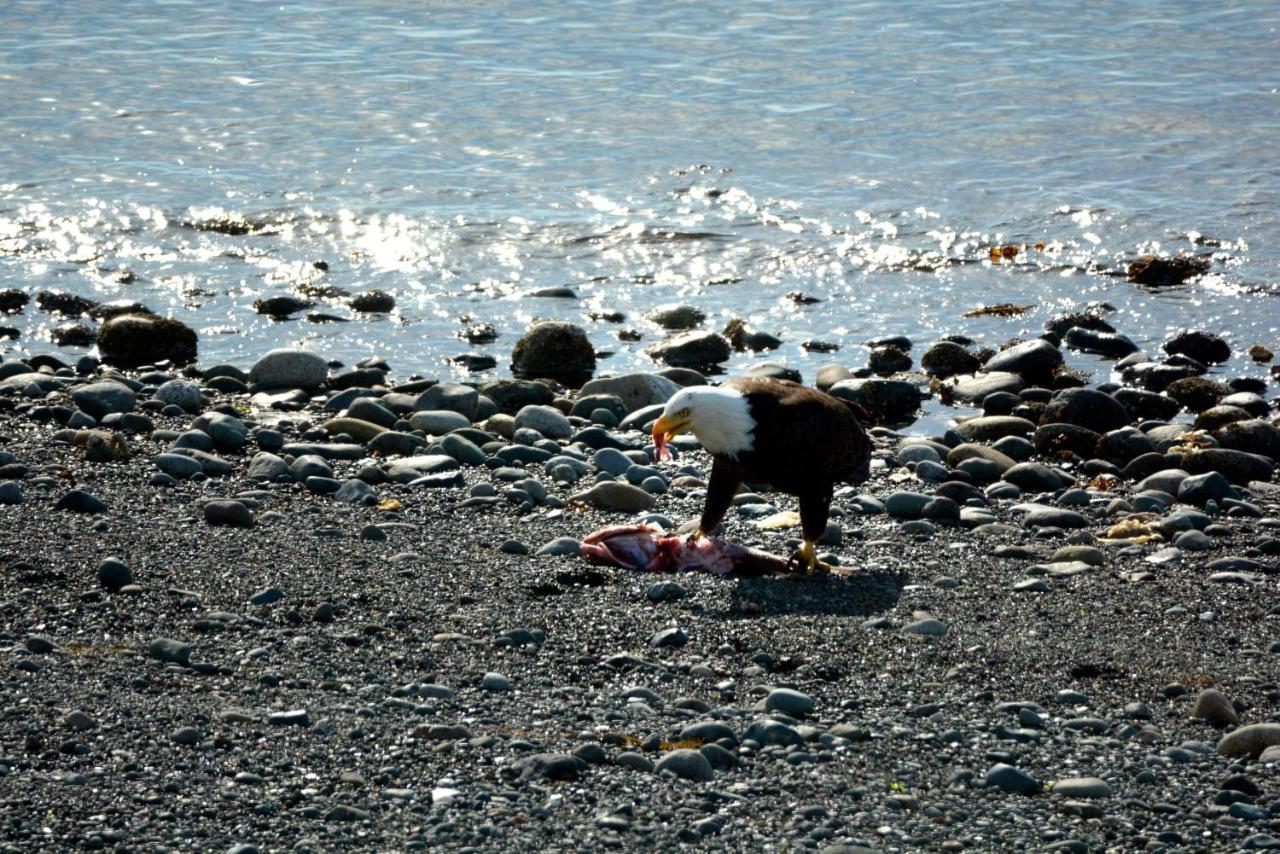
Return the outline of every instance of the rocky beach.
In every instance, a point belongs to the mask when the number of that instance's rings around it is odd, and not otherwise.
[[[133,309],[105,312],[95,355],[47,354],[0,364],[0,564],[5,574],[0,788],[7,850],[465,850],[544,851],[670,848],[779,851],[1222,851],[1280,849],[1280,597],[1280,436],[1266,346],[1192,329],[1144,353],[1095,306],[1053,316],[1040,336],[985,350],[962,336],[846,342],[865,364],[830,363],[811,377],[765,362],[749,373],[808,381],[865,409],[876,445],[869,482],[839,490],[821,547],[840,573],[749,578],[636,572],[583,561],[578,544],[601,526],[639,521],[683,533],[700,511],[710,459],[689,436],[674,440],[675,461],[655,463],[647,431],[666,399],[726,358],[734,345],[685,305],[669,338],[652,348],[654,371],[603,376],[584,330],[563,321],[534,324],[511,351],[513,378],[471,384],[402,375],[379,358],[341,366],[312,351],[283,348],[242,366],[200,364],[193,330]],[[793,498],[761,488],[740,493],[721,533],[728,540],[785,556],[798,542]],[[908,435],[923,406],[945,427],[932,436]],[[1100,358],[1094,375],[1069,368],[1064,353]],[[1247,377],[1222,366],[1247,350],[1258,369]]]

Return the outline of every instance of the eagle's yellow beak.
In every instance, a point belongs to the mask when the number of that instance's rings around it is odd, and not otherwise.
[[[652,435],[657,452],[657,460],[671,459],[670,453],[666,446],[668,441],[675,436],[688,430],[690,424],[689,420],[669,419],[664,414],[655,422]]]

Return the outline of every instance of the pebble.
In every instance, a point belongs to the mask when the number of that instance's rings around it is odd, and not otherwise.
[[[155,399],[165,404],[177,406],[188,412],[196,412],[201,408],[202,397],[199,386],[195,383],[182,379],[172,379],[165,382],[158,387],[154,394]]]
[[[249,382],[264,389],[313,389],[322,385],[328,375],[328,366],[324,358],[313,352],[280,347],[269,352],[257,360],[249,371]]]
[[[1257,723],[1241,727],[1223,736],[1216,745],[1217,752],[1226,756],[1244,755],[1257,756],[1269,747],[1280,745],[1280,723]]]
[[[765,698],[765,710],[771,712],[779,712],[796,717],[801,717],[812,713],[815,707],[814,700],[807,695],[795,690],[786,688],[779,688],[772,690]]]
[[[20,505],[26,500],[21,486],[17,481],[7,480],[0,483],[0,505]]]
[[[671,601],[682,599],[688,595],[686,588],[677,581],[665,580],[653,583],[646,591],[647,598],[654,602]]]
[[[125,586],[133,583],[133,578],[131,570],[123,561],[113,557],[108,557],[101,561],[96,570],[97,579],[100,585],[109,590],[116,591]]]
[[[484,690],[497,693],[508,692],[512,689],[508,677],[502,674],[494,672],[489,672],[484,674],[481,681],[481,688]]]
[[[306,727],[310,726],[311,722],[308,710],[304,709],[293,710],[269,713],[267,717],[267,722],[274,726],[297,726]]]
[[[986,785],[996,787],[1007,793],[1025,795],[1033,795],[1038,793],[1041,788],[1040,783],[1028,774],[1008,764],[998,763],[990,768],[983,777]]]
[[[715,774],[711,764],[705,756],[698,750],[686,749],[676,749],[668,752],[661,757],[654,766],[655,773],[669,772],[680,778],[701,782],[710,781],[714,779]]]
[[[254,523],[254,514],[246,505],[239,501],[219,499],[205,503],[203,511],[205,521],[211,525],[221,525],[243,527],[251,527]]]
[[[628,751],[618,754],[614,760],[616,765],[644,773],[649,773],[653,772],[655,767],[653,762],[642,754],[632,751]]]
[[[642,488],[626,483],[609,481],[595,484],[589,491],[573,496],[573,500],[589,503],[606,510],[614,510],[633,513],[650,510],[654,505],[654,498]]]
[[[933,637],[939,637],[945,634],[947,630],[946,625],[936,619],[926,618],[905,625],[902,629],[903,634],[909,634]]]
[[[1052,794],[1075,799],[1093,799],[1111,797],[1113,788],[1105,781],[1096,777],[1076,777],[1057,780],[1052,786]]]
[[[548,438],[555,439],[568,439],[573,433],[573,426],[567,417],[553,406],[531,404],[523,407],[516,413],[514,425],[516,429],[531,429]]]
[[[542,546],[537,550],[536,555],[541,556],[577,556],[581,550],[581,545],[580,541],[571,537],[559,537]]]
[[[171,733],[170,740],[174,743],[186,746],[191,746],[199,743],[203,737],[201,731],[194,727],[182,727]]]
[[[284,593],[275,587],[268,587],[249,597],[249,603],[253,605],[263,606],[273,604],[284,598]]]
[[[65,511],[90,514],[107,512],[108,508],[106,503],[89,493],[82,490],[71,490],[62,496],[55,504],[53,508],[56,511]]]
[[[688,641],[688,635],[679,627],[671,627],[662,630],[654,634],[651,638],[649,644],[652,648],[675,647],[683,647]]]
[[[98,723],[93,717],[82,711],[78,710],[74,710],[64,715],[61,722],[62,726],[73,731],[80,732],[92,730],[98,728]]]

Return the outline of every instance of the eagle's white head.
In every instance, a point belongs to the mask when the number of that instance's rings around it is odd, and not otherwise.
[[[659,459],[671,457],[665,445],[673,436],[691,431],[709,453],[733,457],[752,448],[752,435],[756,425],[747,399],[740,391],[728,386],[695,386],[682,389],[669,399],[661,416],[654,425],[653,436]]]

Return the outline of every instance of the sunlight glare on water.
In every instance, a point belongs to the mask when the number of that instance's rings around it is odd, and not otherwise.
[[[961,333],[988,347],[1037,333],[1051,314],[1102,300],[1116,307],[1115,325],[1149,350],[1182,325],[1229,333],[1236,348],[1277,343],[1280,199],[1274,156],[1280,113],[1273,77],[1280,12],[1273,4],[1134,3],[1081,10],[1078,4],[868,2],[850,8],[800,1],[782,11],[727,4],[527,3],[520,6],[373,2],[344,7],[312,2],[279,5],[125,1],[108,6],[15,0],[0,7],[0,130],[8,143],[0,184],[0,287],[139,301],[201,330],[201,362],[245,364],[272,347],[301,343],[343,361],[383,355],[399,374],[473,377],[445,360],[467,351],[495,356],[501,376],[524,324],[541,316],[583,323],[610,372],[654,368],[642,350],[664,334],[644,317],[659,304],[697,303],[715,330],[736,316],[784,340],[776,353],[734,355],[730,373],[767,358],[800,368],[808,379],[823,362],[865,365],[867,338],[906,333],[921,348],[940,335]],[[1112,274],[1143,252],[1212,254],[1211,275],[1181,287],[1152,292]],[[9,352],[46,352],[56,319],[33,308],[3,320],[21,331]],[[254,301],[287,294],[347,323],[271,320],[254,312]],[[395,296],[391,316],[353,313],[348,297],[374,288]],[[1033,306],[1023,316],[963,318],[964,312],[997,302]],[[471,345],[457,334],[469,323],[493,324],[495,343]],[[841,346],[837,353],[810,352],[799,344],[816,338]],[[1014,259],[991,261],[991,247],[1024,246]],[[1106,376],[1107,364],[1076,355],[1074,365]],[[590,319],[607,310],[626,313],[623,324]],[[1242,355],[1231,368],[1257,372]],[[797,305],[795,291],[822,301]]]

